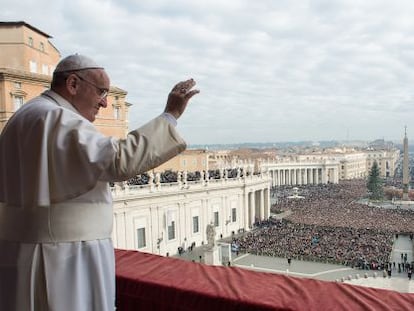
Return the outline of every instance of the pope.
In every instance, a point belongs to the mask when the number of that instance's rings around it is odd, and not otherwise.
[[[11,116],[0,137],[0,310],[57,310],[66,311],[114,310],[115,290],[115,274],[114,251],[111,239],[112,227],[112,199],[109,187],[109,181],[124,181],[158,166],[186,149],[185,142],[175,128],[177,120],[185,110],[190,99],[200,91],[193,89],[196,83],[193,79],[180,82],[169,93],[165,109],[160,115],[143,126],[130,132],[124,140],[105,136],[93,126],[97,113],[108,106],[107,96],[110,88],[110,80],[104,68],[87,56],[75,54],[60,60],[54,72],[50,89],[28,102]]]

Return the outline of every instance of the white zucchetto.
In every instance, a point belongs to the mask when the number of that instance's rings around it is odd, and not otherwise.
[[[74,54],[66,57],[61,60],[56,67],[56,68],[53,73],[82,70],[89,69],[104,69],[103,67],[98,65],[95,61],[90,58],[83,55],[78,54]]]

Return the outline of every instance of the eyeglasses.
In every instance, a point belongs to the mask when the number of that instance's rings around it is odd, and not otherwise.
[[[107,97],[109,91],[107,89],[101,88],[92,82],[87,80],[84,78],[75,73],[73,74],[78,77],[81,80],[95,87],[98,91],[98,95],[99,95],[101,100]]]

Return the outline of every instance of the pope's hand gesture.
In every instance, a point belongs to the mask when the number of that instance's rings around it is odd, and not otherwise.
[[[185,109],[190,99],[196,94],[200,92],[200,91],[196,89],[192,90],[196,83],[193,79],[188,79],[190,80],[183,81],[176,84],[169,94],[166,106],[164,112],[170,113],[172,115],[177,119],[181,116]]]

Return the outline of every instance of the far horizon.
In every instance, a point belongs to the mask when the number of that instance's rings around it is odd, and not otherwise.
[[[328,140],[314,141],[310,140],[296,141],[289,141],[267,142],[251,142],[229,143],[196,144],[189,144],[188,147],[190,149],[201,149],[205,147],[216,149],[215,147],[221,147],[248,148],[273,148],[271,147],[280,148],[297,146],[306,147],[318,147],[322,148],[339,147],[366,147],[370,144],[376,141],[380,141],[383,139],[370,140],[372,141],[364,140]],[[391,143],[397,148],[402,148],[403,143],[402,139],[398,141],[384,140],[384,143]],[[408,140],[409,151],[410,150],[414,151],[414,140]]]

